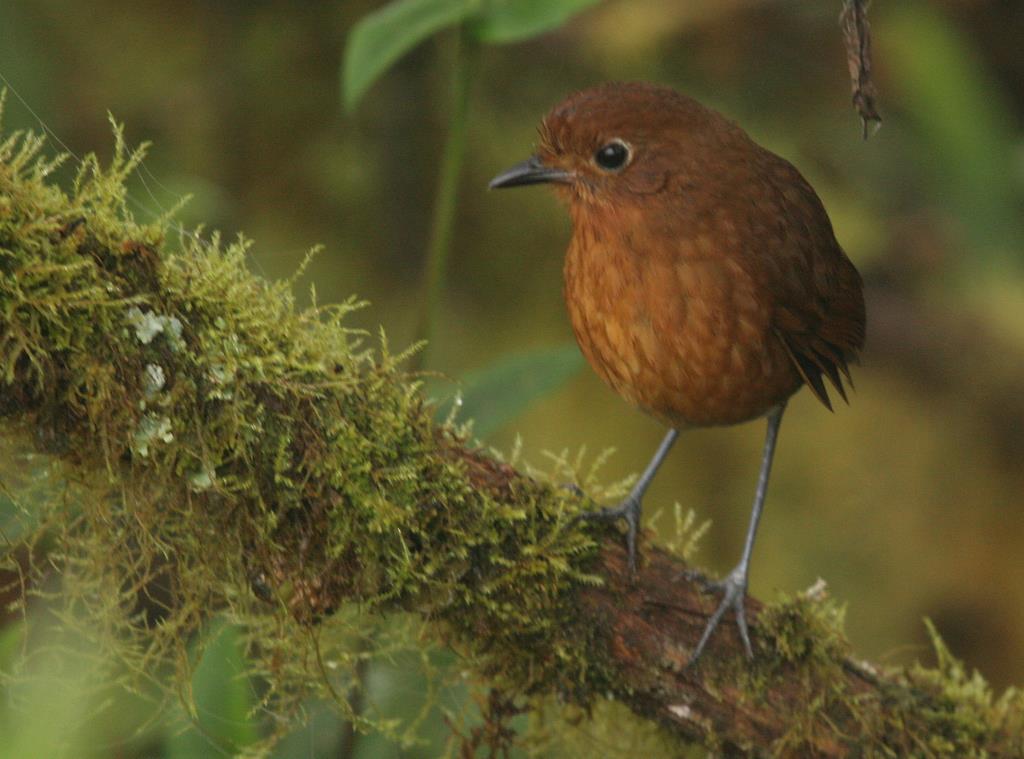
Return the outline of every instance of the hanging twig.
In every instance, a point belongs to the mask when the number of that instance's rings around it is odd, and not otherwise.
[[[852,90],[852,101],[862,121],[864,140],[869,137],[869,123],[874,123],[876,130],[883,120],[877,110],[876,101],[877,94],[872,76],[871,35],[870,28],[867,18],[867,0],[844,0],[844,6],[840,17],[847,54],[847,58]]]

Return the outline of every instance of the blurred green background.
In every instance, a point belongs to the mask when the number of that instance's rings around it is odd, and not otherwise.
[[[764,598],[809,587],[820,576],[847,606],[847,629],[859,655],[890,664],[930,658],[922,616],[931,616],[954,652],[998,687],[1024,683],[1024,112],[1024,5],[1014,0],[877,1],[871,10],[876,78],[885,125],[866,143],[852,107],[836,1],[606,0],[559,29],[527,42],[483,48],[472,88],[451,258],[427,366],[452,381],[436,393],[514,353],[554,350],[572,338],[561,300],[561,263],[570,228],[565,211],[546,190],[488,193],[487,179],[531,152],[537,124],[547,109],[570,91],[609,79],[646,79],[670,84],[727,113],[763,144],[793,161],[822,195],[843,245],[866,279],[869,339],[850,404],[829,415],[805,392],[793,400],[784,425],[753,567],[751,593]],[[386,328],[393,347],[414,341],[439,163],[448,121],[458,34],[448,30],[419,46],[369,89],[352,115],[345,112],[339,76],[347,33],[380,2],[344,0],[332,3],[9,0],[0,4],[0,71],[15,91],[5,111],[6,129],[46,125],[72,153],[110,155],[109,111],[126,124],[130,142],[155,142],[131,192],[140,218],[156,216],[186,193],[194,194],[181,219],[253,237],[253,269],[271,279],[289,276],[315,242],[327,246],[298,285],[304,296],[313,283],[321,303],[359,294],[373,304],[353,318],[357,326]],[[730,569],[740,551],[764,433],[760,424],[685,433],[646,498],[648,516],[677,502],[714,521],[696,559],[715,573]],[[527,459],[542,462],[544,451],[617,449],[602,471],[609,482],[641,469],[664,432],[583,370],[512,421],[488,432],[487,442],[507,451],[521,435]],[[301,744],[294,756],[432,756],[366,738],[353,749],[342,725],[332,723]],[[143,742],[89,743],[99,756],[196,756],[184,744]],[[16,623],[0,629],[0,663],[16,655]],[[0,703],[0,732],[7,734],[14,718]],[[404,683],[400,666],[380,681]]]

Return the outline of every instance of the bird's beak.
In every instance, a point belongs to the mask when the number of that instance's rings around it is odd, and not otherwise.
[[[551,182],[568,183],[572,181],[572,174],[564,170],[545,166],[537,156],[531,156],[529,159],[513,166],[492,179],[489,184],[489,189],[495,189]]]

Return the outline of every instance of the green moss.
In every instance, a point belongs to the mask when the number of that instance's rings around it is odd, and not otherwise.
[[[144,153],[127,149],[118,129],[113,160],[107,168],[88,157],[67,194],[47,178],[57,162],[40,158],[41,140],[25,133],[9,136],[0,148],[0,372],[4,386],[0,414],[6,429],[33,427],[76,479],[90,473],[75,502],[43,502],[41,526],[29,541],[54,540],[65,608],[74,609],[83,629],[139,677],[177,669],[167,688],[174,694],[188,676],[188,644],[211,614],[223,614],[241,626],[254,669],[269,676],[268,709],[287,714],[311,691],[341,698],[354,674],[353,640],[380,639],[385,616],[413,608],[478,671],[515,693],[561,692],[585,703],[605,688],[605,674],[582,654],[595,631],[582,628],[569,600],[577,583],[594,581],[586,572],[595,544],[569,522],[573,507],[570,495],[524,478],[513,481],[514,493],[489,493],[471,486],[451,432],[437,428],[413,377],[402,375],[402,359],[345,326],[344,319],[360,303],[298,310],[288,283],[269,284],[251,275],[244,264],[248,242],[182,235],[174,252],[166,223],[139,225],[127,209],[124,182]]]
[[[844,608],[825,595],[823,584],[809,592],[766,605],[757,619],[757,648],[753,662],[726,662],[711,674],[710,688],[729,687],[731,697],[756,708],[773,687],[784,681],[785,709],[792,716],[783,734],[769,746],[749,746],[753,755],[790,756],[815,755],[823,744],[849,754],[876,757],[967,757],[1024,755],[1024,696],[1013,688],[997,699],[977,671],[968,677],[962,664],[952,656],[930,622],[926,621],[938,662],[937,669],[918,665],[906,670],[893,668],[884,670],[854,659],[843,629]]]

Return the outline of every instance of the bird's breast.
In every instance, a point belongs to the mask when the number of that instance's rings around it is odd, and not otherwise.
[[[771,304],[758,291],[739,263],[739,251],[729,251],[728,243],[698,234],[688,239],[665,238],[648,233],[641,222],[624,223],[621,218],[613,231],[577,222],[565,262],[564,293],[573,329],[581,350],[597,372],[621,397],[674,427],[731,424],[758,417],[791,395],[801,384],[771,326]]]

